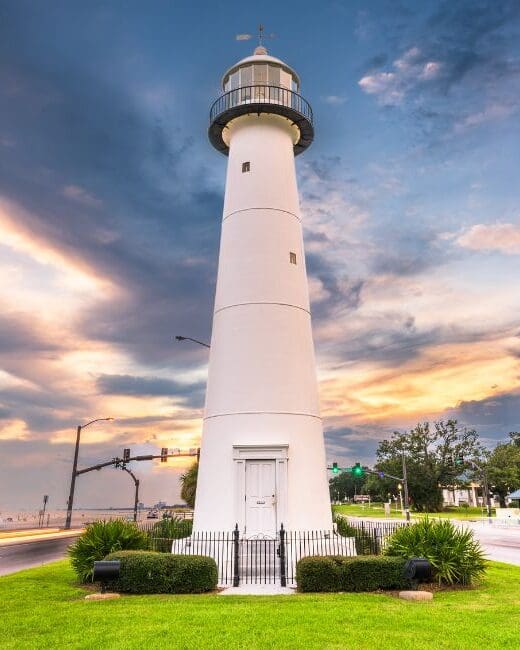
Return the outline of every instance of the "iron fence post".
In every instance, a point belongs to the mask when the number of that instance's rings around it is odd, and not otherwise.
[[[239,528],[237,523],[233,532],[233,551],[234,549],[233,558],[233,587],[238,587],[240,582],[239,554]]]
[[[281,586],[285,588],[287,583],[286,572],[286,562],[285,557],[286,559],[285,548],[285,532],[284,527],[282,522],[280,529],[280,572]]]

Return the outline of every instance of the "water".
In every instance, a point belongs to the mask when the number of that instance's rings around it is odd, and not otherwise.
[[[133,520],[133,509],[82,509],[73,511],[72,522],[72,527],[83,526],[90,522],[101,520],[116,519],[120,518]],[[29,529],[41,527],[40,517],[38,509],[30,511],[4,511],[0,512],[0,530]],[[49,527],[56,528],[64,526],[66,517],[66,510],[51,510],[46,511],[43,522],[43,527]],[[138,521],[146,520],[148,509],[143,509],[138,511]]]

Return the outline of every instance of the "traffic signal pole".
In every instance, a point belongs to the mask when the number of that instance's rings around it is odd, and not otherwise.
[[[70,529],[71,523],[74,492],[76,477],[92,471],[99,471],[105,467],[112,466],[119,468],[129,473],[134,481],[135,488],[134,509],[134,521],[137,521],[137,514],[139,495],[139,481],[131,471],[125,467],[127,463],[133,461],[148,461],[160,458],[163,463],[167,458],[190,457],[198,456],[199,459],[200,449],[198,449],[193,453],[184,453],[166,454],[162,453],[158,455],[140,455],[132,457],[125,456],[123,459],[117,457],[107,461],[79,470],[77,470],[77,453],[79,446],[79,439],[82,427],[79,425],[77,434],[76,449],[74,460],[71,482],[71,489],[68,504],[65,528]]]

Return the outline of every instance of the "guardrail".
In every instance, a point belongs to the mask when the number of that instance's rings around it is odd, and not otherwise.
[[[280,86],[264,85],[252,85],[250,86],[243,86],[225,93],[218,98],[211,107],[210,112],[210,123],[214,122],[220,115],[231,109],[239,106],[250,105],[255,106],[264,104],[268,104],[288,107],[302,116],[309,121],[312,126],[313,120],[313,114],[311,106],[302,96],[295,92],[286,88]]]

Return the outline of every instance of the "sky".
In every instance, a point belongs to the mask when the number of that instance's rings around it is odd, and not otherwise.
[[[302,211],[327,459],[341,463],[373,463],[378,440],[421,421],[452,418],[477,430],[490,448],[520,426],[520,5],[516,0],[402,1],[389,0],[251,3],[168,0],[103,2],[0,0],[0,510],[39,507],[42,494],[50,494],[50,508],[65,507],[76,426],[98,417],[115,417],[83,430],[79,465],[83,467],[121,454],[124,446],[136,453],[157,453],[160,447],[194,448],[199,444],[207,367],[207,349],[172,340],[177,334],[210,340],[226,161],[207,141],[208,109],[220,93],[221,74],[236,61],[251,54],[256,42],[234,39],[265,24],[268,51],[296,69],[302,80],[301,94],[313,105],[316,130],[314,144],[296,161]],[[77,480],[76,506],[130,506],[133,489],[126,474],[109,468]],[[140,463],[137,469],[145,503],[179,501],[179,474],[187,467],[185,458],[163,463]]]

